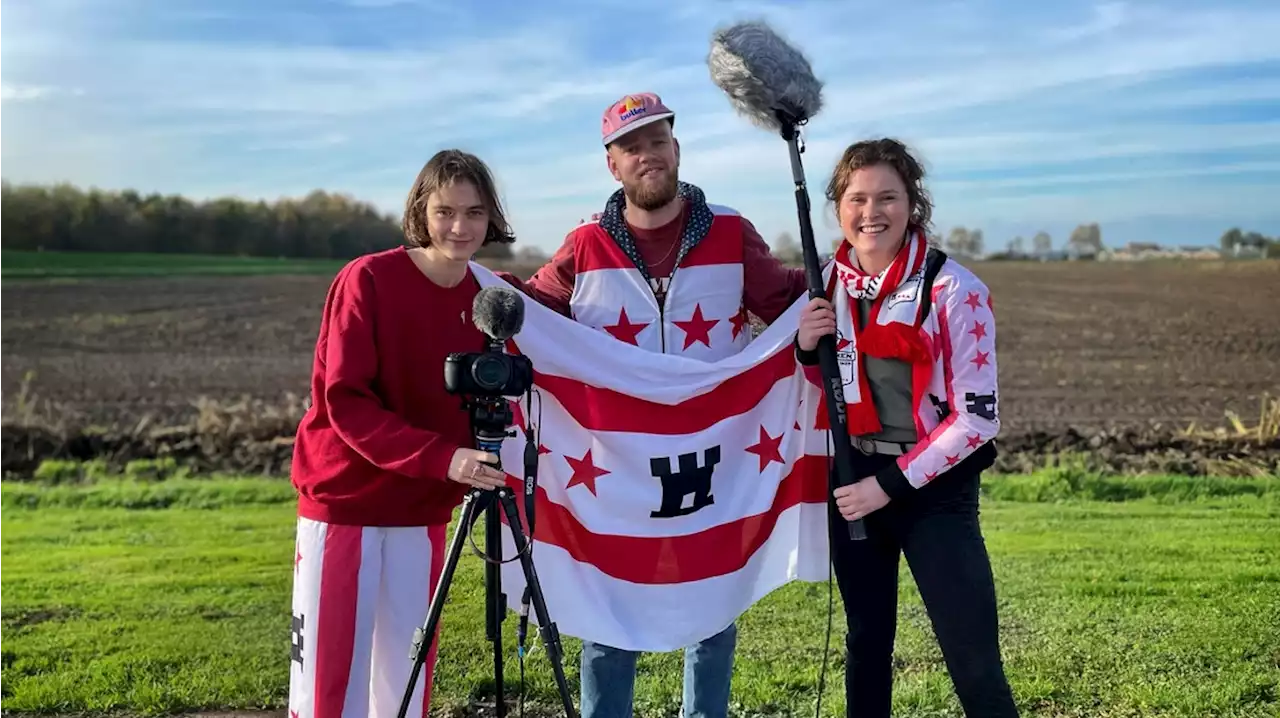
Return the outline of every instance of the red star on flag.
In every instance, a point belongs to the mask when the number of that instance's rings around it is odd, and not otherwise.
[[[710,344],[709,332],[720,320],[708,320],[704,318],[699,303],[695,308],[693,316],[690,320],[672,322],[686,333],[683,349],[688,349],[695,341],[700,342],[709,348]]]
[[[969,361],[979,368],[989,365],[989,353],[979,351],[974,358]]]
[[[566,485],[566,490],[576,485],[584,485],[593,495],[597,495],[595,481],[598,477],[611,473],[594,465],[592,457],[592,451],[589,449],[581,460],[566,456],[564,457],[574,472]]]
[[[731,318],[732,328],[732,335],[735,340],[748,323],[749,319],[744,306],[740,306],[739,312]]]
[[[617,324],[605,326],[604,329],[616,338],[621,341],[637,345],[637,336],[644,328],[648,326],[648,323],[638,324],[631,323],[627,315],[625,307],[623,307],[620,312],[619,318]]]
[[[986,336],[985,324],[981,322],[975,322],[974,328],[967,333],[974,335],[975,339],[979,340]]]
[[[967,436],[967,444],[968,448],[975,448],[981,445],[982,441],[980,434],[976,434],[971,436]]]
[[[946,459],[947,465],[950,466],[954,465],[959,462],[959,456],[958,455],[954,456],[947,456]]]
[[[780,444],[784,435],[782,434],[775,438],[770,436],[761,424],[759,431],[759,440],[757,444],[746,448],[747,452],[755,454],[759,457],[759,472],[763,470],[771,462],[785,463],[780,453]]]
[[[977,292],[969,292],[967,298],[964,303],[965,304],[970,306],[972,310],[976,311],[982,304],[981,298]]]
[[[931,473],[926,473],[925,478],[926,483],[930,482],[938,476],[938,472],[933,472]]]

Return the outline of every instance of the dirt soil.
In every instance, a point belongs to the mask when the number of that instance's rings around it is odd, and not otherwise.
[[[289,438],[306,401],[313,348],[328,281],[322,277],[183,278],[4,283],[0,305],[3,327],[4,469],[18,471],[39,458],[125,451],[142,457],[151,450],[178,456],[209,456],[208,465],[279,472],[290,451]],[[1223,427],[1227,410],[1256,421],[1264,392],[1280,393],[1280,262],[1046,263],[974,263],[973,268],[992,289],[996,312],[1005,466],[1014,468],[1056,448],[1112,448],[1129,457],[1165,451],[1178,441],[1175,432],[1193,423]],[[1182,444],[1175,448],[1191,469],[1239,452],[1238,443]],[[24,427],[34,424],[53,425],[52,434]]]

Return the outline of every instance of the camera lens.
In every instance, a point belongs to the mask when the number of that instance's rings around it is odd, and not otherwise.
[[[472,373],[476,384],[487,390],[497,390],[505,385],[509,377],[509,366],[501,355],[486,354],[477,357],[472,366]]]

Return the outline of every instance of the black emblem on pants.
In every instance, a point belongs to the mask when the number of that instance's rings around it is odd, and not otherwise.
[[[972,392],[967,392],[965,396],[967,404],[966,408],[968,412],[979,416],[987,420],[992,421],[996,420],[996,398],[994,394],[983,394],[979,395]]]
[[[293,615],[292,620],[291,659],[297,662],[301,668],[303,664],[303,657],[304,641],[303,632],[305,621],[305,615]]]
[[[703,451],[702,467],[698,465],[697,453],[682,454],[678,456],[679,471],[673,474],[669,457],[651,458],[651,473],[662,482],[662,500],[660,509],[651,512],[651,517],[663,518],[687,515],[714,503],[711,493],[711,479],[716,465],[720,460],[720,446],[715,446]],[[690,504],[686,506],[686,496],[693,498]]]

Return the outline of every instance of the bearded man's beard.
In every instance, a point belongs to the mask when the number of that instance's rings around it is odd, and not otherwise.
[[[624,194],[629,204],[645,211],[653,211],[666,205],[678,195],[678,174],[673,170],[665,173],[663,181],[653,182],[643,179],[633,184],[623,183]]]

